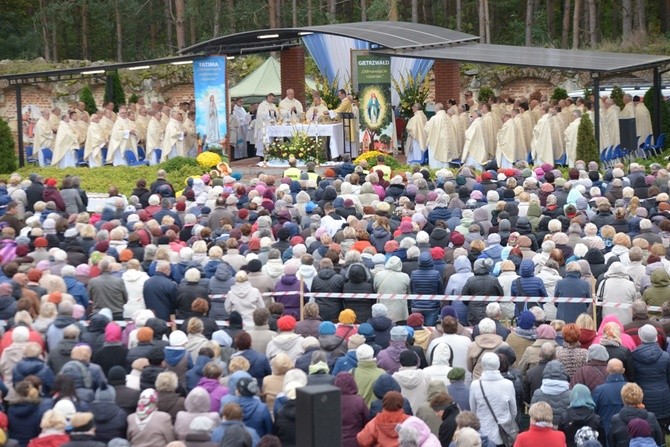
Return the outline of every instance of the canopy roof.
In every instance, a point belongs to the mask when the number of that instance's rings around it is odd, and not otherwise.
[[[396,49],[450,45],[479,39],[477,36],[436,26],[416,23],[402,22],[358,22],[354,23],[335,24],[296,28],[263,29],[223,36],[202,42],[182,50],[181,53],[203,52],[211,54],[225,54],[230,55],[272,51],[286,47],[297,45],[302,36],[317,33],[337,35],[362,40],[387,49]]]
[[[388,49],[381,49],[376,51],[398,56],[433,59],[438,59],[487,64],[534,67],[564,70],[587,71],[595,73],[607,74],[646,69],[670,63],[670,57],[660,55],[619,53],[578,50],[569,50],[535,47],[526,47],[473,43],[462,43],[464,44],[438,48],[423,48],[392,50]]]
[[[229,96],[232,98],[242,97],[246,98],[255,97],[264,97],[271,93],[281,96],[281,88],[280,65],[278,61],[273,57],[269,57],[263,64],[229,90]],[[315,90],[316,88],[315,82],[307,78],[306,82],[310,89]]]

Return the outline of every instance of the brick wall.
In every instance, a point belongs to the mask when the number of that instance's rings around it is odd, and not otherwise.
[[[304,104],[306,99],[305,92],[305,55],[303,46],[295,46],[282,51],[280,56],[281,58],[281,84],[282,92],[273,92],[283,98],[287,89],[292,88],[295,94],[295,98]]]
[[[460,65],[458,62],[454,62],[442,60],[436,60],[433,65],[435,84],[435,101],[440,102],[446,105],[448,99],[453,98],[458,100],[461,92],[460,77]]]
[[[550,81],[538,78],[517,78],[511,80],[503,85],[501,92],[508,94],[511,98],[524,97],[528,98],[530,94],[539,89],[544,94],[551,95],[555,87]]]
[[[181,102],[187,102],[194,99],[194,89],[193,84],[177,84],[173,85],[169,85],[161,90],[161,94],[164,99],[171,99],[177,104]]]

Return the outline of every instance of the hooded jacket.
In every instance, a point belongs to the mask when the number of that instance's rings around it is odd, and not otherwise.
[[[377,415],[366,425],[362,431],[358,433],[356,438],[360,447],[385,446],[393,446],[398,445],[398,433],[396,430],[396,425],[403,422],[410,417],[400,410],[394,411],[384,410]]]
[[[635,418],[639,418],[648,421],[652,435],[657,445],[663,445],[665,439],[662,431],[655,414],[643,408],[639,408],[631,406],[624,406],[619,413],[613,416],[610,423],[610,430],[607,438],[608,442],[608,446],[615,447],[629,447],[630,437],[628,430],[628,422]]]
[[[280,295],[276,296],[274,299],[284,305],[284,315],[291,315],[297,320],[300,316],[300,294],[301,284],[296,275],[283,275],[275,287],[275,292],[295,292],[294,294]],[[303,285],[303,292],[310,292],[304,284]]]
[[[445,290],[445,295],[460,295],[468,279],[473,276],[471,264],[467,257],[461,256],[454,260],[454,266],[455,272],[450,277]]]
[[[333,269],[328,268],[320,270],[312,282],[312,287],[311,291],[315,293],[341,293],[345,282],[344,277],[333,270]],[[314,299],[319,307],[319,313],[324,321],[337,321],[340,311],[343,309],[341,299],[334,299],[318,297]]]
[[[343,293],[356,293],[365,294],[374,293],[373,285],[368,278],[370,274],[362,264],[356,263],[350,266],[347,272],[347,280],[343,286]],[[342,300],[344,308],[349,308],[355,312],[359,322],[364,322],[372,317],[371,310],[374,301],[369,299],[360,299],[346,298]]]
[[[549,404],[553,411],[553,421],[554,425],[559,425],[560,421],[565,419],[570,402],[569,377],[563,365],[558,360],[554,360],[547,363],[543,371],[541,387],[534,392],[531,400],[531,404],[538,402],[545,402]]]
[[[281,332],[270,341],[267,346],[266,355],[269,360],[271,360],[280,352],[286,353],[295,362],[299,356],[303,354],[304,350],[302,346],[302,337],[292,332]]]
[[[405,350],[407,350],[406,341],[390,341],[389,347],[379,352],[377,356],[377,365],[390,374],[397,372],[400,368],[400,354]]]
[[[631,303],[637,298],[637,291],[633,281],[631,281],[621,262],[613,262],[610,266],[604,278],[600,283],[596,295],[608,302],[633,304]],[[616,316],[623,325],[630,323],[632,319],[629,309],[623,308],[603,307],[603,317],[610,315]]]
[[[567,272],[564,279],[557,281],[554,294],[555,297],[566,297],[591,298],[591,287],[589,283],[581,278],[581,272]],[[587,304],[581,303],[557,303],[557,318],[569,323],[574,323],[579,315],[587,310]]]
[[[337,375],[335,380],[335,384],[341,391],[342,438],[342,443],[343,447],[357,447],[356,435],[363,429],[368,420],[369,411],[364,399],[358,395],[358,388],[352,375],[348,373],[342,373]]]
[[[235,272],[227,263],[219,262],[215,272],[209,283],[209,294],[226,294],[235,283],[234,276]]]
[[[50,351],[48,362],[49,366],[55,374],[59,373],[63,365],[69,361],[72,350],[79,342],[73,339],[62,339],[54,349]]]
[[[496,278],[489,274],[489,266],[487,265],[490,261],[479,259],[475,262],[474,271],[474,276],[468,279],[461,293],[464,295],[477,295],[500,296],[504,294],[502,287]],[[471,302],[468,306],[468,323],[474,326],[480,322],[486,315],[485,311],[487,303],[483,302],[481,303]]]
[[[665,418],[670,417],[670,401],[666,398],[670,392],[669,378],[670,364],[670,354],[662,350],[655,341],[651,343],[643,343],[632,352],[632,358],[635,369],[635,382],[641,387],[644,392],[644,396],[643,401],[645,408],[654,413],[657,418]]]
[[[665,269],[656,269],[651,275],[651,287],[648,287],[644,292],[643,299],[648,306],[660,306],[670,299],[670,277]]]
[[[94,414],[96,426],[95,440],[106,443],[115,438],[120,437],[125,438],[127,429],[127,414],[114,401],[104,401],[94,400],[90,405],[90,411]]]
[[[418,270],[411,273],[410,280],[410,289],[412,294],[444,294],[444,284],[440,272],[434,268],[433,261],[430,253],[424,252],[419,257]],[[440,308],[440,302],[436,300],[412,300],[411,305],[412,309],[425,310],[435,310]]]
[[[183,441],[189,431],[189,427],[192,421],[197,417],[204,417],[211,420],[215,427],[221,422],[217,410],[211,410],[210,396],[205,388],[198,386],[191,391],[187,396],[184,402],[184,411],[179,411],[175,420],[174,427],[176,438]]]
[[[91,318],[88,327],[80,334],[80,342],[88,344],[91,347],[93,354],[97,353],[102,347],[105,341],[105,328],[110,321],[104,315],[98,314],[94,314]]]
[[[424,371],[415,367],[401,367],[397,372],[393,374],[393,378],[397,381],[401,388],[401,394],[409,400],[413,412],[415,415],[421,405],[426,402],[428,394],[428,388],[431,379]]]
[[[398,257],[392,257],[387,260],[384,270],[378,272],[374,278],[374,289],[377,293],[384,294],[408,294],[410,291],[410,276],[402,272],[403,263]],[[407,320],[408,312],[406,303],[401,300],[381,300],[381,302],[386,305],[388,310],[387,317],[394,321]]]

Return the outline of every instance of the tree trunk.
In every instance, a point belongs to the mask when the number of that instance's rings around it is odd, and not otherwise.
[[[662,0],[661,10],[661,14],[662,32],[666,33],[670,32],[670,0]]]
[[[114,0],[114,6],[116,26],[117,51],[117,61],[122,62],[123,58],[123,49],[122,42],[123,38],[122,19],[121,11],[120,7],[119,0]]]
[[[52,57],[54,62],[58,62],[59,60],[57,31],[58,27],[56,23],[54,23],[53,26],[51,34],[52,53]]]
[[[534,0],[526,0],[527,6],[526,10],[525,27],[525,46],[532,46],[532,28],[533,24],[534,4]]]
[[[461,31],[462,29],[462,0],[456,0],[456,25],[457,31]]]
[[[367,4],[366,0],[360,0],[361,17],[361,21],[363,22],[367,21]],[[310,4],[311,4],[311,0],[310,0]]]
[[[292,0],[292,25],[295,29],[298,25],[298,21],[297,6],[297,0]]]
[[[597,44],[597,7],[596,0],[588,0],[589,14],[589,30],[590,44],[593,49]]]
[[[83,59],[87,60],[90,58],[89,41],[89,24],[88,15],[87,0],[82,0],[81,7],[81,50]]]
[[[573,28],[572,49],[579,49],[580,33],[581,6],[582,0],[575,0],[574,6],[573,17]]]
[[[484,0],[478,0],[478,17],[480,42],[485,44],[486,40],[485,31],[484,4]]]
[[[567,48],[569,39],[570,29],[570,20],[571,0],[564,0],[563,7],[562,35],[561,42],[561,48]]]
[[[485,29],[486,43],[489,44],[491,43],[490,16],[489,11],[489,0],[484,0],[484,11]]]
[[[412,0],[411,3],[411,21],[414,23],[418,23],[418,0]]]
[[[49,39],[48,28],[45,10],[45,0],[39,0],[39,6],[41,22],[40,26],[44,47],[44,57],[46,61],[51,61],[51,47]]]
[[[312,26],[313,18],[313,9],[312,0],[307,0],[307,22],[308,26]],[[360,0],[363,2],[366,0]]]
[[[639,32],[646,33],[646,14],[645,10],[646,6],[645,4],[645,0],[635,0],[636,12],[635,16],[636,20],[636,28]]]
[[[276,0],[275,3],[276,3],[275,8],[276,19],[277,23],[277,27],[282,27],[282,19],[281,15],[282,7],[282,0]]]
[[[164,9],[165,25],[168,48],[172,49],[173,43],[173,29],[172,10],[172,6],[171,4],[172,0],[164,0]]]
[[[185,22],[184,18],[185,10],[185,5],[184,0],[175,0],[175,7],[176,29],[177,46],[178,50],[182,50],[186,46],[185,31]]]
[[[337,0],[328,0],[328,10],[329,20],[334,21],[336,17],[337,11]]]
[[[269,26],[271,28],[277,28],[276,6],[276,0],[268,0]]]
[[[235,7],[234,0],[227,0],[227,7],[228,23],[229,33],[235,33],[236,31],[235,11]]]
[[[622,0],[622,30],[623,40],[629,39],[632,35],[633,25],[633,21],[632,0]]]
[[[219,35],[220,29],[220,19],[222,6],[221,1],[223,0],[215,0],[214,5],[213,29],[213,37],[217,37]]]
[[[555,15],[555,0],[546,0],[547,29],[549,38],[552,40],[556,38]]]
[[[397,5],[398,0],[390,0],[390,4],[389,19],[391,21],[397,21],[399,20],[398,9],[398,3]]]

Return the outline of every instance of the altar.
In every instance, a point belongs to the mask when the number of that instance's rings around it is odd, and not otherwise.
[[[344,144],[343,123],[315,124],[311,124],[295,123],[297,124],[273,125],[266,126],[266,134],[270,139],[275,138],[292,138],[296,132],[305,132],[309,137],[328,138],[329,140],[330,159],[333,160],[344,154]]]

